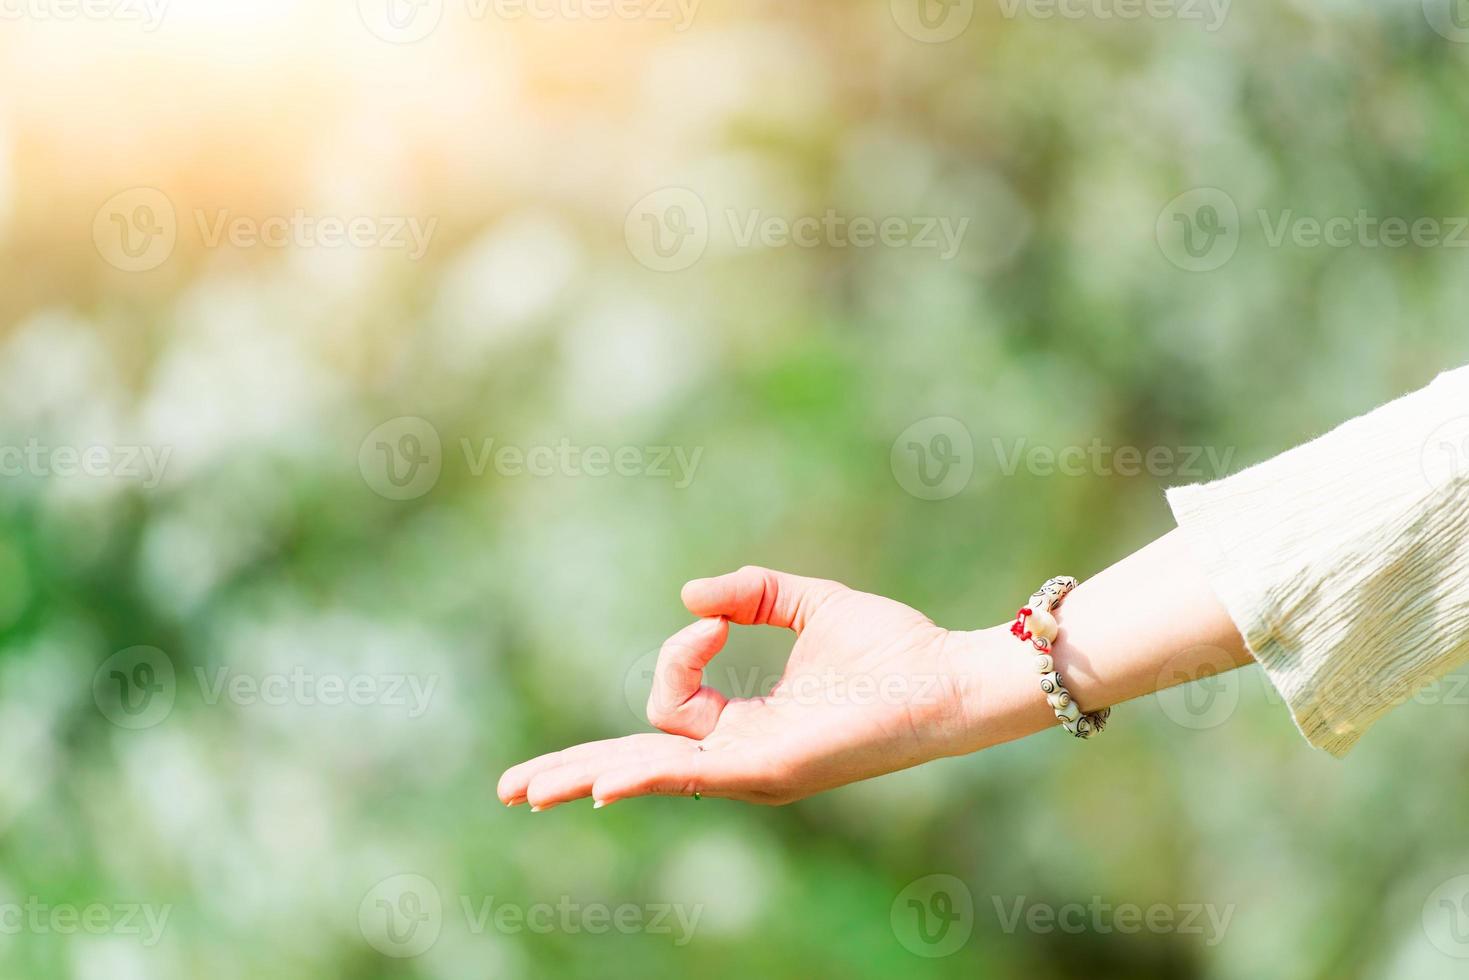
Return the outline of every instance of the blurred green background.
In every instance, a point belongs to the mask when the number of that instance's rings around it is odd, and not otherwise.
[[[1389,716],[1343,764],[1308,748],[1256,668],[1124,707],[1104,742],[1083,750],[1050,733],[771,810],[670,798],[533,815],[498,805],[494,781],[508,764],[573,742],[639,731],[651,651],[686,620],[680,583],[752,562],[830,578],[906,601],[956,629],[1000,623],[1049,574],[1090,575],[1172,527],[1161,491],[1259,461],[1469,359],[1463,215],[1469,214],[1469,18],[1446,2],[1166,4],[1130,17],[1128,0],[864,3],[490,6],[469,0],[215,3],[117,0],[68,18],[63,0],[27,0],[0,22],[0,736],[0,974],[9,977],[149,978],[782,977],[1455,977],[1469,951],[1455,877],[1469,872],[1467,691],[1452,683]],[[789,636],[740,629],[712,677],[746,695],[776,677]],[[1172,462],[1128,475],[1107,464],[1053,471],[1043,453],[1097,445],[1169,451]],[[1134,929],[1096,905],[1169,912],[1175,927]],[[1390,217],[1441,232],[1398,246],[1382,240]],[[1306,221],[1351,220],[1346,241],[1314,244]],[[1049,929],[1012,910],[1089,908]],[[360,220],[355,243],[334,243],[319,222]],[[864,245],[851,223],[891,221],[887,238]],[[587,447],[627,464],[593,476]],[[952,251],[922,244],[943,226],[960,235]],[[558,907],[551,929],[514,923]],[[597,918],[628,907],[628,931]],[[540,461],[488,456],[507,444]]]

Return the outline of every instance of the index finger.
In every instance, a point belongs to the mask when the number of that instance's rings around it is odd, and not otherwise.
[[[703,685],[703,672],[709,661],[722,649],[728,634],[728,623],[722,617],[701,620],[681,630],[664,643],[658,657],[647,707],[648,720],[656,727],[671,734],[701,739],[712,731],[727,702],[726,696],[717,689]]]

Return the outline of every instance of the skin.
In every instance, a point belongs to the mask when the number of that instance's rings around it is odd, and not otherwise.
[[[701,795],[780,805],[849,783],[1020,738],[1059,725],[1038,686],[1033,648],[1010,635],[1009,623],[974,631],[945,630],[909,606],[831,582],[749,566],[729,574],[691,581],[682,590],[683,603],[700,619],[672,636],[660,650],[647,715],[660,731],[573,746],[514,766],[499,779],[498,795],[507,806],[527,802],[537,811],[590,796],[601,806],[642,795]],[[1062,629],[1053,649],[1055,663],[1078,704],[1089,712],[1252,661],[1245,644],[1180,535],[1173,531],[1077,587],[1057,612]],[[784,674],[769,696],[732,700],[702,683],[703,670],[728,638],[729,624],[787,627],[797,635]],[[1022,599],[1034,587],[1016,589]]]

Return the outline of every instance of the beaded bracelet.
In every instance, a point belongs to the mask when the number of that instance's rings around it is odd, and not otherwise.
[[[1041,688],[1060,723],[1074,736],[1084,739],[1104,730],[1111,712],[1110,707],[1091,713],[1082,712],[1063,683],[1052,656],[1052,645],[1059,632],[1059,624],[1054,614],[1064,599],[1077,586],[1077,580],[1068,576],[1057,576],[1047,581],[1031,598],[1028,605],[1019,610],[1011,631],[1019,639],[1030,643],[1039,651],[1034,663],[1040,676]]]

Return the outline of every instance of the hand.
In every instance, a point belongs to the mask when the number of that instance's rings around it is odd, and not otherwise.
[[[702,619],[677,633],[661,647],[648,706],[649,720],[663,731],[583,744],[508,769],[499,782],[498,795],[509,806],[528,800],[536,811],[591,795],[599,806],[642,795],[703,795],[777,804],[973,748],[967,704],[970,671],[964,634],[951,633],[904,604],[828,582],[748,566],[732,574],[688,582],[681,594],[686,607]],[[725,644],[731,623],[792,628],[797,637],[782,678],[768,696],[733,700],[702,684],[703,669]]]

